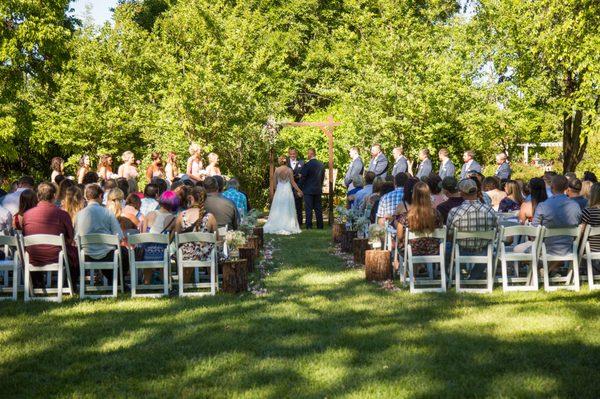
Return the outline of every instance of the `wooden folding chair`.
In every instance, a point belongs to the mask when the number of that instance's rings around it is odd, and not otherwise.
[[[102,299],[103,298],[117,297],[118,283],[118,276],[120,276],[121,284],[121,292],[123,292],[123,272],[121,264],[120,247],[120,241],[118,236],[105,234],[89,234],[82,236],[78,236],[76,241],[78,249],[80,269],[80,298]],[[93,286],[88,287],[90,291],[99,291],[111,289],[113,294],[86,294],[85,276],[87,271],[92,271],[94,270],[113,270],[113,277],[112,286]],[[113,260],[108,262],[92,261],[86,261],[86,247],[90,245],[99,245],[109,245],[114,247],[113,254]],[[92,282],[94,274],[90,273]]]
[[[17,236],[10,236],[0,235],[0,246],[4,247],[5,260],[0,261],[0,269],[4,274],[4,287],[0,287],[0,292],[5,293],[11,293],[11,296],[0,296],[0,300],[17,300],[18,290],[19,276],[22,269],[22,264],[20,240]],[[12,271],[12,283],[9,288],[9,275]]]
[[[577,225],[572,227],[556,228],[544,228],[543,238],[541,245],[541,257],[543,264],[543,269],[544,287],[545,291],[554,291],[562,289],[576,291],[580,291],[579,266],[579,256],[578,245],[580,237],[580,230]],[[572,251],[563,255],[557,255],[549,254],[546,242],[547,238],[562,236],[571,237],[573,241],[572,246]],[[569,272],[566,277],[549,277],[549,269],[548,262],[570,262]],[[564,283],[563,285],[551,284],[553,283]]]
[[[69,267],[68,255],[64,238],[62,234],[58,236],[54,235],[41,234],[22,237],[22,247],[24,250],[24,267],[25,271],[24,276],[24,301],[36,300],[58,302],[62,302],[63,292],[73,296],[73,289]],[[27,248],[35,245],[46,245],[57,246],[61,248],[58,257],[57,262],[41,266],[35,266],[31,265]],[[32,289],[30,272],[57,272],[57,288],[55,289],[48,287],[44,288]],[[49,296],[45,297],[33,296],[38,293],[45,294],[57,293],[56,297]],[[63,278],[65,271],[67,279],[67,288],[65,288]]]
[[[482,231],[460,231],[454,228],[450,273],[451,275],[454,267],[455,275],[455,284],[456,292],[487,293],[492,293],[495,278],[493,250],[496,237],[496,230]],[[486,279],[461,280],[461,264],[486,264]],[[475,239],[488,241],[486,248],[481,254],[461,254],[459,240],[464,240],[466,239]],[[485,288],[478,287],[474,288],[467,288],[462,286],[485,285]]]
[[[600,262],[600,252],[592,252],[589,240],[590,237],[600,237],[600,227],[592,227],[588,225],[585,230],[582,241],[580,257],[587,262],[587,275],[589,290],[591,291],[596,289],[600,289],[600,283],[595,282],[597,276],[594,276],[593,261],[597,261]]]
[[[537,291],[539,284],[538,267],[540,244],[543,237],[543,227],[523,226],[520,225],[507,227],[501,226],[499,235],[498,246],[498,259],[501,263],[502,280],[503,292],[516,291]],[[530,253],[517,253],[512,251],[512,247],[508,247],[505,241],[512,238],[513,242],[516,244],[518,237],[527,236],[534,237]],[[527,276],[521,278],[518,274],[519,262],[528,262],[528,269]],[[513,261],[514,272],[514,276],[508,276],[508,263]]]
[[[446,227],[440,228],[429,234],[416,233],[407,229],[405,235],[405,263],[408,267],[410,293],[438,292],[446,292],[447,289],[445,263],[445,253],[447,232]],[[439,251],[438,255],[413,255],[412,248],[410,240],[426,237],[440,239]],[[427,279],[417,279],[414,270],[414,264],[423,264],[432,265],[431,270]],[[434,265],[439,264],[440,279],[435,279],[435,274]],[[426,288],[419,288],[424,286]]]
[[[215,233],[189,232],[191,233],[175,234],[175,243],[177,251],[178,282],[179,296],[199,296],[208,294],[215,295],[217,290],[217,251],[216,247],[217,243],[217,238]],[[213,248],[210,254],[209,259],[204,261],[198,260],[184,260],[181,246],[187,243],[213,244]],[[207,268],[210,276],[208,283],[199,282],[199,276],[196,276],[194,283],[184,283],[184,270],[191,267],[195,271],[203,268]],[[210,288],[210,292],[185,292],[185,288]]]
[[[158,261],[136,261],[134,246],[128,249],[129,253],[131,280],[131,297],[160,297],[169,295],[170,277],[169,246],[170,242],[168,234],[141,233],[128,236],[128,243],[133,246],[149,244],[157,244],[166,245],[163,254],[163,259]],[[157,285],[150,284],[138,286],[137,280],[138,278],[138,270],[143,270],[146,269],[162,269],[163,284]],[[152,293],[138,294],[137,289],[144,290],[153,290],[162,289],[162,293]]]

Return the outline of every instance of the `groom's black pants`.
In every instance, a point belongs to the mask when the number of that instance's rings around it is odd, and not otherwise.
[[[323,229],[323,219],[321,199],[321,194],[315,195],[305,194],[304,198],[306,217],[306,228],[311,230],[312,226],[313,210],[314,210],[316,216],[317,224],[317,228]]]

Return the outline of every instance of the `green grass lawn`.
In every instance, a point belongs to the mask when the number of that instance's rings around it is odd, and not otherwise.
[[[364,281],[364,271],[348,268],[328,251],[330,234],[326,231],[303,233],[301,238],[277,238],[274,270],[266,280],[267,296],[221,294],[211,298],[134,300],[128,299],[93,301],[68,300],[62,304],[1,302],[0,307],[0,397],[248,397],[463,397],[600,397],[600,293],[587,293],[587,287],[580,293],[524,293],[483,295],[445,294],[411,295],[405,291],[393,292]]]

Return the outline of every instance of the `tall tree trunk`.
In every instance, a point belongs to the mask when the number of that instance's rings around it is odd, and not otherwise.
[[[583,142],[581,137],[583,113],[581,110],[576,110],[571,113],[564,112],[563,117],[563,157],[564,155],[563,170],[564,173],[571,172],[575,172],[576,167],[581,161],[587,148],[588,140],[587,136],[583,136]]]

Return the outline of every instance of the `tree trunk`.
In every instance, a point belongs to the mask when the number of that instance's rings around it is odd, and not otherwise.
[[[367,250],[365,254],[365,267],[366,279],[369,281],[383,281],[392,279],[391,256],[391,252],[386,250]]]
[[[253,232],[254,236],[258,237],[259,241],[259,249],[262,249],[264,246],[264,232],[263,227],[255,227],[253,230]]]
[[[365,253],[368,248],[369,250],[369,240],[365,238],[355,238],[353,241],[353,255],[354,255],[353,259],[355,264],[364,265],[365,261]]]
[[[250,273],[254,271],[255,258],[254,253],[254,248],[248,247],[241,247],[243,248],[239,248],[239,253],[240,259],[245,259],[247,263],[247,271]]]
[[[577,166],[582,160],[586,150],[588,142],[587,136],[583,136],[583,142],[581,138],[583,114],[581,110],[577,110],[571,113],[564,112],[563,117],[563,173],[575,172]]]
[[[334,243],[341,243],[342,239],[343,233],[345,230],[345,225],[340,223],[335,223],[332,228],[332,239]]]
[[[254,256],[255,258],[259,258],[260,254],[259,245],[259,241],[258,237],[254,236],[248,236],[247,239],[246,246],[254,249]]]
[[[222,263],[222,290],[227,293],[239,293],[247,291],[248,286],[247,273],[247,265],[245,259],[241,259],[239,260],[229,260]]]
[[[341,250],[344,252],[348,253],[352,252],[353,241],[357,236],[357,232],[355,231],[344,231],[342,237]]]

